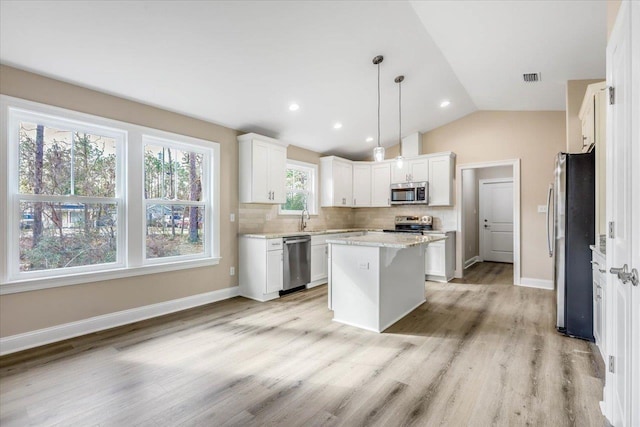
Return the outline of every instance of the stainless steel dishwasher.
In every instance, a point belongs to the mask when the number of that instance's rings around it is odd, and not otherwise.
[[[283,279],[283,289],[280,293],[284,294],[304,289],[310,281],[311,235],[298,235],[298,236],[283,237],[284,248]]]

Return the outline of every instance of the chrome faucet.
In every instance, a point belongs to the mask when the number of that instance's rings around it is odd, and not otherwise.
[[[306,229],[307,225],[306,221],[305,220],[305,213],[306,215],[306,220],[309,220],[310,218],[309,212],[306,207],[302,210],[301,214],[300,231],[304,231]]]

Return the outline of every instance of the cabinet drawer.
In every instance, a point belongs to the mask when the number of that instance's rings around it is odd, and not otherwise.
[[[278,250],[282,250],[283,248],[283,240],[280,238],[276,239],[268,239],[267,242],[267,251]]]

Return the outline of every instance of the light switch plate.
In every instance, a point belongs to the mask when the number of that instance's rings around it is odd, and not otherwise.
[[[369,263],[367,262],[362,262],[364,263],[359,263],[359,268],[361,269],[368,270],[369,268]]]
[[[538,205],[537,208],[537,212],[540,213],[546,213],[547,211],[547,206],[545,205]]]
[[[235,215],[236,214],[232,213],[230,215],[230,222],[235,222]]]

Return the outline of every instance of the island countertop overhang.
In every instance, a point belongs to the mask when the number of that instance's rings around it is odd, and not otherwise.
[[[421,235],[402,233],[382,233],[370,232],[365,235],[359,236],[338,238],[334,239],[328,239],[327,243],[333,244],[376,247],[399,248],[405,248],[432,243],[446,239],[446,234],[439,235],[435,234],[425,235]]]

